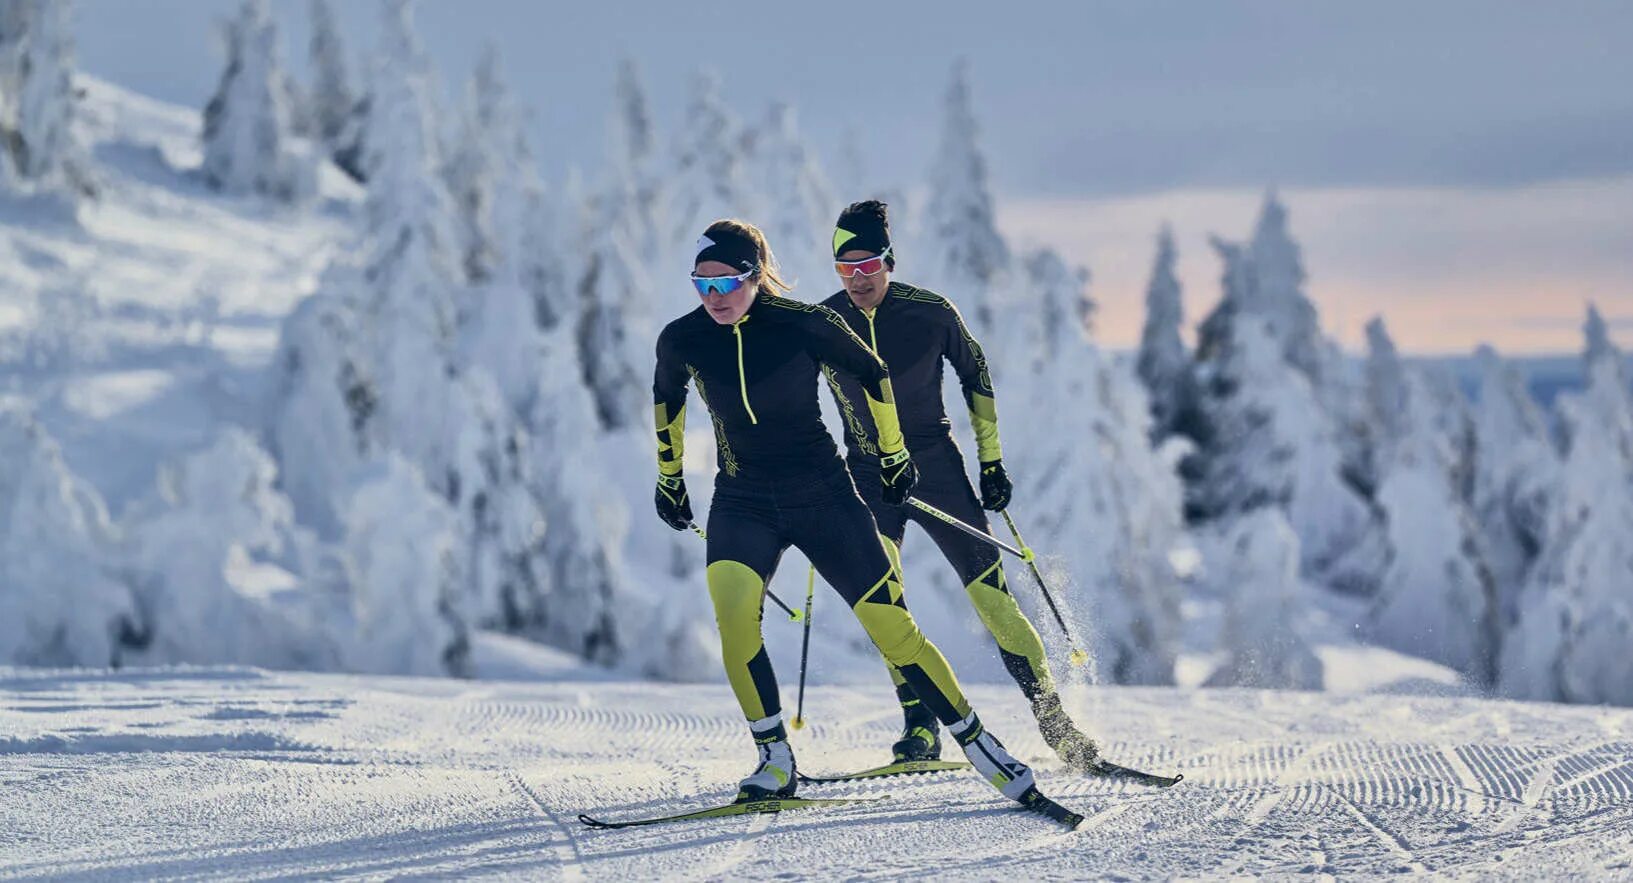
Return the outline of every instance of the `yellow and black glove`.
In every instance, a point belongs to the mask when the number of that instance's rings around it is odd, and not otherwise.
[[[658,517],[675,530],[687,530],[694,520],[684,479],[680,476],[659,475],[655,495],[655,504]]]
[[[995,512],[1005,510],[1011,499],[1013,486],[1000,460],[980,463],[980,478],[981,504],[984,509]]]
[[[882,500],[891,505],[903,505],[919,480],[919,473],[908,451],[904,448],[894,454],[885,455],[881,459]]]

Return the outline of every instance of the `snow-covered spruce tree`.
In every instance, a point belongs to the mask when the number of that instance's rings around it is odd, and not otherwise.
[[[686,266],[696,239],[710,222],[727,216],[758,217],[743,155],[742,125],[721,97],[719,76],[706,71],[697,76],[674,143],[672,164],[668,172],[661,215],[668,228],[663,250],[669,266]]]
[[[1248,245],[1247,258],[1252,269],[1252,285],[1242,291],[1246,311],[1264,316],[1270,324],[1272,337],[1280,344],[1286,361],[1300,369],[1315,386],[1323,382],[1334,353],[1332,344],[1322,335],[1315,307],[1303,290],[1307,278],[1300,247],[1292,238],[1288,226],[1288,213],[1274,191],[1267,192],[1253,236]]]
[[[555,210],[536,171],[533,155],[519,124],[518,111],[505,94],[489,61],[483,62],[488,71],[476,80],[487,84],[487,99],[476,104],[482,110],[469,120],[460,162],[450,163],[451,179],[462,184],[459,212],[464,221],[466,270],[480,266],[462,327],[461,349],[466,363],[482,367],[493,376],[512,411],[520,416],[531,412],[538,384],[544,330],[576,321],[576,306],[568,297],[562,244],[556,237]],[[486,133],[486,143],[478,146],[472,142],[481,133]]]
[[[468,282],[479,283],[489,278],[497,258],[496,232],[493,211],[496,191],[513,183],[508,180],[510,153],[516,149],[519,130],[517,111],[500,76],[498,51],[488,44],[467,84],[458,134],[442,171],[455,203],[461,251],[461,264]]]
[[[311,0],[309,17],[311,32],[308,54],[312,71],[308,102],[314,137],[341,168],[356,177],[359,172],[359,141],[361,118],[358,111],[359,99],[354,92],[347,68],[345,49],[335,20],[330,0]]]
[[[1499,690],[1514,698],[1633,706],[1633,598],[1628,594],[1629,573],[1633,571],[1633,395],[1629,391],[1625,357],[1610,341],[1601,316],[1590,306],[1586,351],[1588,386],[1581,394],[1563,397],[1558,405],[1569,439],[1556,498],[1550,508],[1546,543],[1521,597],[1518,622],[1505,637],[1500,666]]]
[[[1181,337],[1183,318],[1182,291],[1175,272],[1177,256],[1171,228],[1165,224],[1159,234],[1157,252],[1145,299],[1146,315],[1137,360],[1137,372],[1149,393],[1152,405],[1152,438],[1155,443],[1176,433],[1190,435],[1196,431],[1188,428],[1187,424],[1195,421],[1196,396],[1195,377],[1191,357]]]
[[[492,107],[488,130],[495,140],[489,161],[506,183],[492,193],[493,266],[485,283],[475,288],[462,343],[466,363],[483,368],[497,378],[507,405],[526,428],[530,446],[519,455],[530,466],[525,483],[547,526],[539,545],[540,568],[537,584],[507,583],[500,600],[503,623],[509,628],[598,661],[643,665],[649,650],[645,607],[618,596],[627,583],[620,561],[628,516],[619,497],[604,492],[613,467],[603,459],[592,397],[582,381],[575,333],[576,310],[559,292],[561,248],[554,235],[551,214],[529,150],[508,101]]]
[[[104,667],[121,663],[121,645],[141,632],[141,621],[133,595],[113,574],[117,538],[100,497],[68,469],[57,444],[23,404],[0,399],[0,665]]]
[[[769,197],[762,228],[771,243],[782,249],[779,255],[785,279],[801,287],[805,298],[817,300],[832,288],[829,254],[820,247],[831,231],[837,203],[816,158],[799,133],[793,108],[781,101],[771,107],[766,122],[745,134],[747,161],[760,191]]]
[[[1421,371],[1403,363],[1380,318],[1368,323],[1369,356],[1366,367],[1368,397],[1375,412],[1373,425],[1379,428],[1376,470],[1380,480],[1376,500],[1384,515],[1391,556],[1368,616],[1367,631],[1377,643],[1452,666],[1480,685],[1493,680],[1498,637],[1497,602],[1491,573],[1481,554],[1476,524],[1459,490],[1460,463],[1439,422],[1441,405]]]
[[[430,490],[416,468],[397,454],[387,454],[363,472],[344,506],[345,541],[344,552],[349,580],[353,588],[352,620],[343,631],[345,668],[356,671],[421,675],[460,674],[468,672],[468,633],[462,613],[463,541],[457,519],[439,495]]]
[[[1545,543],[1551,497],[1560,483],[1560,460],[1542,415],[1518,370],[1503,362],[1490,347],[1482,346],[1477,353],[1481,375],[1478,402],[1474,413],[1475,449],[1471,504],[1480,529],[1482,552],[1492,571],[1498,597],[1501,623],[1507,629],[1517,618],[1520,591]]]
[[[16,101],[22,82],[22,65],[23,53],[29,34],[29,21],[34,9],[34,3],[14,2],[0,4],[0,121],[5,124],[8,140],[15,121]],[[0,151],[0,165],[9,165],[10,155],[9,150]]]
[[[1355,592],[1371,592],[1388,559],[1379,519],[1369,503],[1345,477],[1338,435],[1306,376],[1283,359],[1269,320],[1253,312],[1229,308],[1210,317],[1210,339],[1202,352],[1202,413],[1207,425],[1207,440],[1187,464],[1189,513],[1199,521],[1227,518],[1268,505],[1280,507],[1299,536],[1304,575],[1323,584]],[[1232,253],[1223,248],[1230,269]]]
[[[428,99],[431,74],[410,28],[407,3],[388,1],[383,49],[373,92],[369,188],[360,240],[350,256],[331,266],[319,290],[286,323],[272,430],[287,488],[304,519],[335,532],[326,538],[343,542],[345,500],[335,494],[352,486],[356,470],[390,451],[403,455],[458,517],[464,608],[449,610],[453,620],[498,619],[506,594],[540,592],[545,580],[540,553],[541,516],[529,492],[526,436],[491,376],[479,367],[463,364],[458,352],[458,315],[469,295],[458,267],[451,201],[441,179]]]
[[[614,160],[603,183],[583,208],[581,253],[586,257],[574,275],[577,347],[583,362],[583,377],[593,396],[598,421],[607,430],[647,430],[650,422],[650,378],[657,327],[643,255],[660,266],[687,266],[676,242],[686,233],[663,220],[665,213],[725,211],[719,200],[728,197],[702,189],[700,178],[709,172],[699,164],[718,162],[731,182],[726,189],[740,188],[736,139],[723,138],[717,143],[693,145],[685,150],[728,152],[726,158],[680,153],[677,161],[683,170],[667,189],[655,189],[657,177],[650,172],[651,129],[644,96],[632,64],[621,66],[616,91],[618,101],[609,121],[609,142]],[[702,77],[693,111],[711,114],[722,125],[730,125],[712,78]],[[700,222],[685,241],[691,243],[718,214]],[[706,138],[709,133],[701,129],[693,137]]]
[[[72,129],[78,98],[73,82],[74,64],[71,18],[73,5],[67,0],[9,0],[0,19],[0,187],[15,192],[64,198],[72,207],[83,197],[96,195],[87,153]]]
[[[355,471],[383,447],[375,418],[381,392],[362,351],[361,317],[346,293],[362,284],[360,271],[354,264],[336,263],[327,268],[315,294],[300,302],[283,323],[273,364],[273,412],[269,428],[270,446],[281,468],[281,486],[292,501],[299,522],[310,526],[326,539],[338,539],[342,530],[339,513]]]
[[[514,613],[545,642],[575,649],[588,659],[610,662],[630,654],[643,658],[653,649],[642,644],[643,621],[652,605],[633,605],[619,593],[627,584],[621,561],[628,515],[621,499],[605,490],[613,469],[593,440],[598,436],[592,398],[578,378],[578,358],[574,339],[567,328],[556,328],[541,336],[536,365],[537,387],[528,417],[535,433],[526,456],[539,465],[534,480],[548,526],[543,539],[543,557],[548,563],[550,590],[541,609],[517,609]]]
[[[1323,686],[1324,666],[1300,636],[1302,631],[1299,619],[1307,590],[1299,576],[1299,539],[1277,507],[1264,506],[1205,529],[1199,537],[1207,565],[1207,580],[1228,600],[1223,639],[1226,660],[1206,679],[1205,686],[1280,689],[1319,689]]]
[[[224,26],[227,61],[221,80],[203,112],[203,175],[212,186],[232,194],[254,193],[289,202],[307,197],[316,191],[315,172],[306,156],[292,149],[289,98],[285,91],[285,75],[278,59],[277,34],[265,0],[245,0],[237,17]]]
[[[284,669],[332,670],[342,665],[338,645],[329,639],[330,599],[306,592],[299,576],[284,568],[293,556],[294,512],[287,498],[275,488],[276,465],[247,432],[228,428],[210,446],[162,469],[155,494],[140,502],[125,518],[128,565],[147,623],[139,651],[131,653],[130,660],[146,664],[245,664]]]
[[[1215,239],[1214,245],[1226,262],[1224,297],[1199,328],[1199,359],[1214,348],[1218,339],[1228,336],[1229,321],[1236,313],[1254,315],[1265,321],[1283,358],[1305,376],[1335,432],[1343,457],[1343,471],[1347,480],[1366,496],[1375,485],[1370,462],[1371,442],[1361,378],[1334,342],[1322,335],[1317,310],[1303,289],[1306,277],[1301,250],[1288,229],[1288,211],[1273,190],[1267,192],[1252,238],[1244,247]],[[1295,529],[1303,531],[1294,519]]]
[[[957,62],[946,98],[940,145],[932,168],[923,222],[924,274],[926,284],[956,300],[978,337],[989,330],[993,317],[990,302],[993,289],[1002,284],[1012,262],[1009,248],[997,231],[994,202],[988,182],[986,159],[978,144],[978,128],[972,106],[967,63]]]
[[[1017,361],[998,383],[1007,426],[1050,426],[1049,433],[1010,437],[1008,448],[1020,506],[1017,512],[1031,542],[1062,557],[1076,589],[1064,600],[1082,627],[1090,624],[1101,677],[1116,683],[1172,684],[1180,625],[1179,588],[1167,555],[1182,538],[1182,492],[1171,453],[1150,448],[1148,400],[1133,371],[1103,354],[1086,336],[1092,305],[1085,293],[1086,271],[1071,267],[1050,249],[1026,257],[1023,303],[1002,300],[1004,326],[1018,329],[1031,340],[1004,335]]]

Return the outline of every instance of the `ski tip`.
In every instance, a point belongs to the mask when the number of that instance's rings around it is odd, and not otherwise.
[[[613,826],[584,814],[580,814],[576,817],[581,823],[592,828],[601,829],[605,829],[613,827]]]

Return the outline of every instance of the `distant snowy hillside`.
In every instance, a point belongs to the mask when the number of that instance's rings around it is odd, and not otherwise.
[[[312,292],[321,269],[340,246],[361,191],[331,168],[323,177],[323,200],[314,212],[277,209],[255,200],[217,196],[201,177],[200,116],[196,110],[165,105],[91,78],[80,78],[85,92],[80,126],[97,164],[100,198],[81,212],[79,225],[0,200],[0,379],[7,391],[27,397],[61,445],[68,464],[96,487],[116,513],[151,487],[159,463],[205,444],[221,421],[250,423],[263,404],[263,374],[276,346],[279,323],[296,302]]]

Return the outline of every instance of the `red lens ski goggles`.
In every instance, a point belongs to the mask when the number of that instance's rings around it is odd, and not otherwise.
[[[857,261],[835,261],[834,266],[838,275],[843,278],[848,278],[858,275],[870,276],[879,273],[886,265],[886,259],[890,256],[891,248],[887,247],[883,252],[876,256]]]

